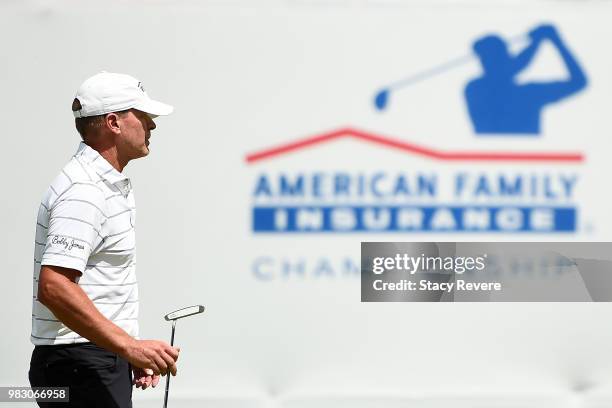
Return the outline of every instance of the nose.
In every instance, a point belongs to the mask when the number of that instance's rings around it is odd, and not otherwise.
[[[153,119],[149,117],[149,128],[150,130],[154,130],[156,127],[156,125]]]

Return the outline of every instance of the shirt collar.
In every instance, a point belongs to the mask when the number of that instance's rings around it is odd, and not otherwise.
[[[83,158],[89,165],[89,166],[93,168],[96,173],[111,184],[115,185],[124,195],[131,190],[131,184],[129,178],[116,169],[94,149],[83,142],[81,142],[74,157]]]

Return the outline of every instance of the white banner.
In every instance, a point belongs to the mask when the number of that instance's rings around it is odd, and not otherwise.
[[[1,166],[6,185],[2,208],[4,232],[0,238],[5,261],[3,308],[6,328],[1,355],[8,369],[0,373],[0,385],[26,385],[29,354],[31,270],[36,210],[43,191],[78,147],[70,109],[75,90],[85,78],[100,70],[129,73],[140,79],[152,97],[176,105],[175,114],[157,119],[148,157],[128,165],[138,207],[138,270],[141,298],[141,334],[147,338],[169,339],[170,327],[161,317],[171,310],[199,302],[208,308],[203,315],[178,323],[176,342],[182,350],[170,398],[192,406],[380,407],[553,407],[608,404],[612,359],[607,351],[612,340],[606,304],[361,304],[359,284],[360,241],[608,241],[612,235],[612,222],[605,182],[610,171],[610,102],[612,59],[606,51],[611,7],[607,2],[350,2],[210,2],[142,2],[87,5],[74,2],[8,2],[1,6],[0,21],[5,153]],[[163,390],[136,392],[141,404],[161,402]]]

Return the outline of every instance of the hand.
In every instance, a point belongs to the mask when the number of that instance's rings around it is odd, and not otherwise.
[[[160,378],[160,375],[155,375],[151,369],[144,369],[133,367],[133,379],[132,384],[136,386],[136,388],[141,388],[144,390],[150,386],[155,388],[159,382]]]
[[[530,31],[529,36],[535,41],[540,41],[546,38],[553,40],[557,38],[558,34],[554,26],[547,24],[539,26],[534,29]]]
[[[177,371],[176,362],[179,355],[180,349],[172,346],[163,341],[153,340],[141,340],[131,339],[129,343],[125,347],[122,356],[131,363],[133,367],[152,370],[154,375],[165,375],[169,373],[176,375]]]

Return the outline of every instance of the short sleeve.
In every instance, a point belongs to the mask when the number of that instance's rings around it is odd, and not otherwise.
[[[93,183],[75,183],[66,190],[51,206],[49,210],[49,222],[47,239],[40,265],[51,265],[74,269],[83,273],[89,257],[92,251],[102,239],[100,233],[101,227],[106,218],[105,209],[105,197],[101,189]]]

